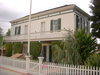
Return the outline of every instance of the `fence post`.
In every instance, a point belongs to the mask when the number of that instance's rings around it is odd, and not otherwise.
[[[26,72],[29,73],[30,71],[29,72],[30,68],[30,56],[25,56],[26,58]]]
[[[2,66],[2,62],[3,56],[0,56],[0,66]]]
[[[44,57],[38,57],[39,61],[39,75],[41,74],[41,67]]]
[[[1,61],[1,55],[0,58],[0,65],[1,67],[1,63],[2,59]]]

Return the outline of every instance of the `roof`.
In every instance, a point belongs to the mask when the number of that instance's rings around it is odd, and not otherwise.
[[[70,5],[66,5],[55,8],[47,10],[40,12],[32,14],[31,16],[34,17],[42,16],[54,13],[62,11],[71,10],[71,9],[76,10],[89,17],[89,15],[77,6],[74,4]],[[30,15],[28,15],[26,16],[25,16],[21,18],[14,20],[10,21],[11,23],[19,21],[28,19],[30,17],[27,17]]]

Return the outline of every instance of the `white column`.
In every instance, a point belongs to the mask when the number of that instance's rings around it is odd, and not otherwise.
[[[47,49],[46,54],[46,61],[50,62],[49,61],[49,45],[47,45],[47,47],[46,51]]]
[[[39,61],[39,75],[41,74],[41,66],[43,62],[44,57],[38,57]]]

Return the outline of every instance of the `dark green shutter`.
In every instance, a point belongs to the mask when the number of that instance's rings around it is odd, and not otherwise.
[[[58,30],[61,30],[61,18],[59,18],[58,21]]]
[[[76,15],[76,30],[79,29],[79,17],[80,16]]]
[[[19,25],[18,30],[18,34],[20,34],[20,31],[21,27]]]
[[[53,31],[53,20],[51,20],[50,30]]]
[[[81,24],[80,28],[82,31],[82,18],[80,18],[80,26]]]
[[[17,32],[17,27],[15,27],[15,36]]]

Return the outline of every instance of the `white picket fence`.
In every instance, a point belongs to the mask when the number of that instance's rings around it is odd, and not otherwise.
[[[44,63],[32,62],[32,60],[29,64],[29,70],[31,74],[36,75],[100,75],[100,68],[96,67],[88,67],[90,66],[86,67],[88,66],[78,65],[80,66],[72,65],[66,65],[60,64],[50,63],[46,63],[42,62]],[[23,72],[26,72],[26,61],[24,60],[18,60],[5,57],[0,57],[0,66],[6,67],[11,69]]]

